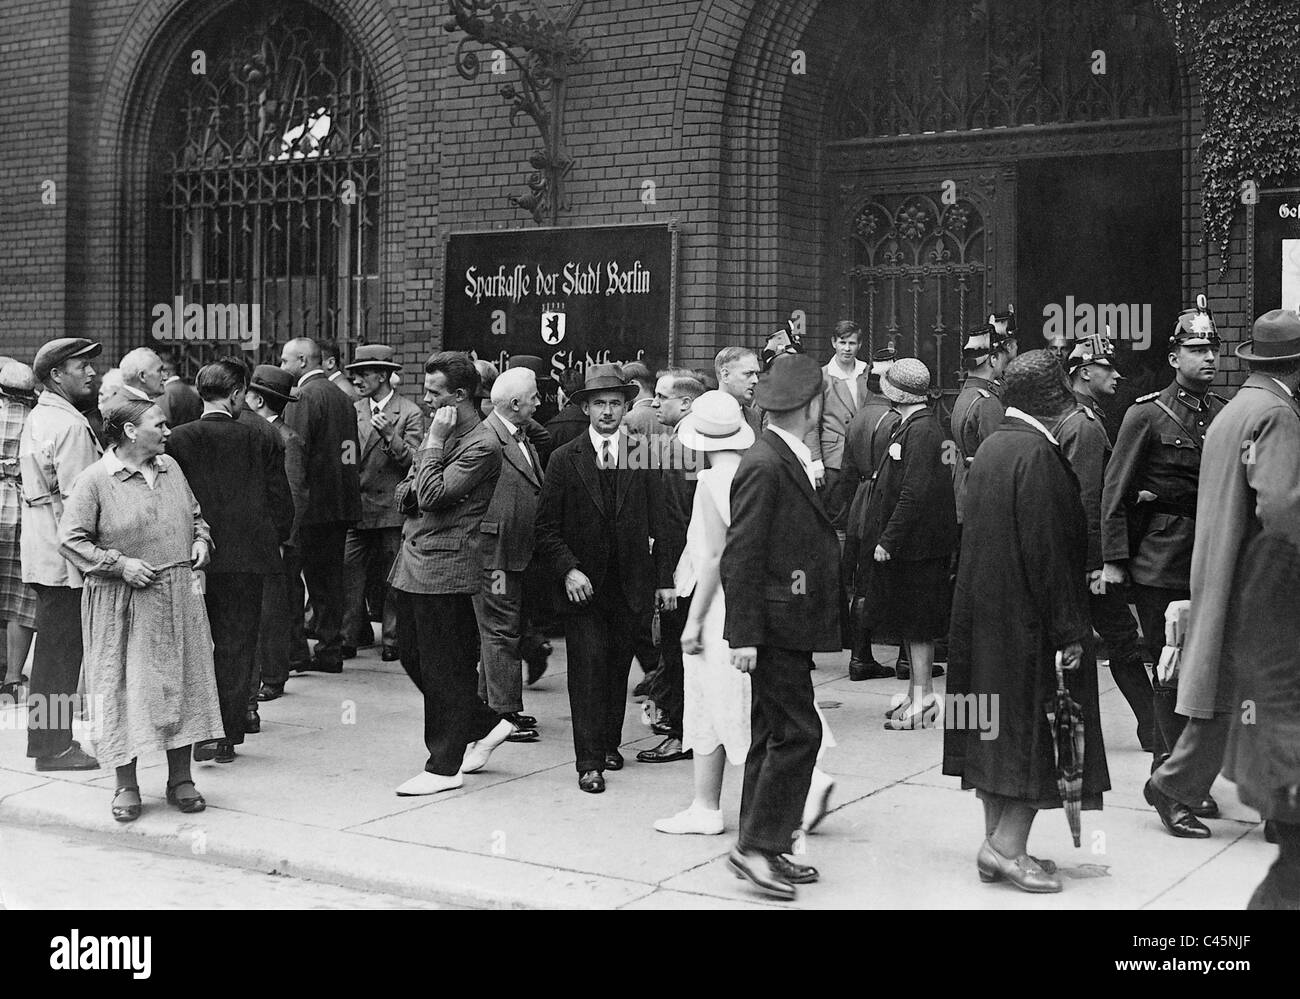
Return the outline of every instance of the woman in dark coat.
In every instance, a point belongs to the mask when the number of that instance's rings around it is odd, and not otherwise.
[[[949,566],[957,532],[952,473],[943,461],[944,436],[927,398],[931,374],[921,361],[907,357],[895,363],[881,379],[881,392],[897,406],[901,418],[892,433],[860,525],[854,532],[861,537],[859,563],[855,569],[855,591],[864,597],[862,628],[869,633],[887,636],[907,645],[912,665],[911,693],[890,713],[886,729],[909,730],[930,725],[940,718],[932,684],[935,639],[947,634],[949,621]]]
[[[1256,537],[1242,555],[1242,585],[1234,595],[1227,619],[1231,624],[1225,650],[1227,670],[1237,678],[1234,714],[1223,768],[1224,775],[1236,783],[1240,801],[1260,812],[1279,847],[1279,856],[1248,902],[1247,909],[1300,910],[1300,617],[1295,612],[1295,595],[1300,589],[1300,550],[1296,544],[1299,525],[1292,524],[1286,533],[1264,533]]]
[[[1027,839],[1038,809],[1060,808],[1053,740],[1045,712],[1056,691],[1055,659],[1061,653],[1071,696],[1081,706],[1085,736],[1082,808],[1098,810],[1109,781],[1100,724],[1095,662],[1082,651],[1091,631],[1085,572],[1087,531],[1077,479],[1047,429],[1073,402],[1063,369],[1047,351],[1032,351],[1016,359],[1006,370],[1005,421],[982,445],[971,468],[949,643],[948,693],[951,704],[963,703],[964,720],[953,710],[945,728],[943,774],[961,777],[963,789],[974,788],[984,804],[986,837],[976,860],[981,881],[1006,879],[1027,892],[1058,892],[1061,882],[1027,853]],[[992,720],[983,732],[971,719]]]

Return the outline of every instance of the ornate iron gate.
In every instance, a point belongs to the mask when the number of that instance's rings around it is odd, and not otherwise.
[[[166,203],[170,216],[171,291],[188,305],[247,305],[260,321],[259,338],[266,351],[296,335],[351,343],[376,336],[381,275],[379,271],[380,125],[370,74],[360,53],[334,21],[302,3],[241,6],[201,31],[184,51],[191,61],[203,56],[202,73],[194,63],[170,133],[172,145]]]

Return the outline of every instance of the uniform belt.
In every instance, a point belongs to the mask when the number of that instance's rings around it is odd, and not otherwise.
[[[1196,503],[1177,503],[1161,500],[1155,500],[1148,504],[1151,513],[1160,513],[1191,518],[1196,518]]]

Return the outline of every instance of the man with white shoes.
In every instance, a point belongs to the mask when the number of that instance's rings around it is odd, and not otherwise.
[[[398,644],[402,665],[424,696],[424,737],[429,756],[423,771],[397,788],[398,796],[429,795],[463,786],[463,774],[477,772],[514,729],[510,721],[498,717],[477,695],[479,632],[473,601],[482,583],[481,525],[500,476],[503,447],[494,429],[480,422],[478,404],[479,374],[470,357],[462,352],[435,353],[425,365],[425,402],[433,415],[427,435],[405,480],[397,488],[394,499],[407,518],[403,528],[403,542],[388,581],[397,603]]]

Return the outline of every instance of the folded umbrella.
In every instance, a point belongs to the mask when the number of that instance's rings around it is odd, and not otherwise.
[[[1046,707],[1046,713],[1051,730],[1056,757],[1057,783],[1075,846],[1081,846],[1081,811],[1084,753],[1084,724],[1080,706],[1071,696],[1065,681],[1062,655],[1058,650],[1056,658],[1057,691]]]

